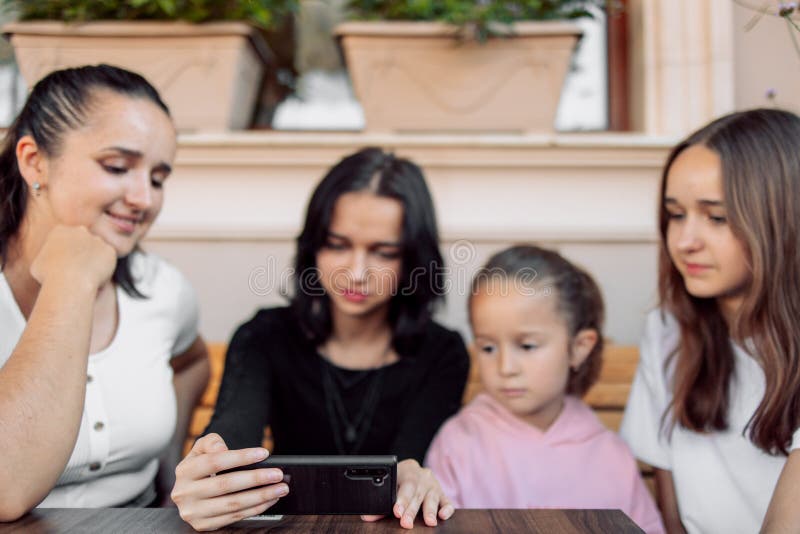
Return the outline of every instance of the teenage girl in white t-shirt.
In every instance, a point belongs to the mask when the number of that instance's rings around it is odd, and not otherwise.
[[[0,155],[0,497],[0,521],[13,521],[38,504],[53,507],[144,506],[155,503],[157,472],[162,488],[170,489],[192,408],[207,383],[208,363],[205,345],[197,334],[197,309],[190,286],[177,270],[157,258],[140,253],[137,246],[162,208],[164,182],[170,172],[176,149],[176,133],[167,109],[153,87],[139,75],[106,64],[55,71],[38,82],[6,135]]]
[[[800,118],[783,110],[761,109],[726,115],[691,135],[670,153],[662,178],[659,214],[661,241],[659,272],[660,309],[649,314],[641,350],[641,359],[621,430],[637,456],[654,466],[659,504],[668,532],[717,533],[787,532],[800,530],[800,354],[800,149]]]

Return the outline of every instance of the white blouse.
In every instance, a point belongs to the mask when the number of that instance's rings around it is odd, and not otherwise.
[[[655,467],[671,471],[676,492],[681,519],[689,534],[700,533],[753,533],[759,531],[778,478],[786,460],[784,456],[770,456],[759,449],[742,433],[764,395],[765,381],[760,364],[734,343],[735,370],[730,392],[729,430],[702,435],[676,425],[670,437],[661,426],[662,417],[672,397],[672,366],[665,371],[664,363],[679,341],[679,328],[673,316],[655,310],[648,315],[640,352],[641,359],[630,394],[620,432],[638,458]],[[800,430],[794,436],[790,449],[800,448]]]
[[[158,468],[158,456],[170,442],[176,423],[176,404],[170,359],[188,349],[197,336],[198,312],[194,293],[188,282],[178,270],[155,256],[136,252],[131,263],[137,289],[149,298],[141,299],[133,298],[117,287],[119,319],[115,336],[107,348],[89,356],[85,403],[77,441],[67,465],[54,487],[39,507],[108,507],[125,503],[142,493],[153,481]],[[22,334],[26,323],[4,276],[0,271],[0,367],[6,363]]]

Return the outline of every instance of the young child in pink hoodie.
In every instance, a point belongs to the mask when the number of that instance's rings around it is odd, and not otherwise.
[[[495,254],[473,279],[469,308],[476,358],[485,391],[442,426],[429,449],[426,461],[456,508],[569,508],[620,509],[648,533],[664,532],[661,519],[628,447],[616,434],[606,429],[580,398],[598,378],[602,362],[603,301],[597,285],[589,275],[554,252],[533,246],[517,246]]]

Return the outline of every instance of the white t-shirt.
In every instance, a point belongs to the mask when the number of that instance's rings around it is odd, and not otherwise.
[[[664,372],[664,363],[679,341],[679,328],[673,316],[655,310],[648,315],[640,352],[641,358],[626,408],[620,432],[638,458],[656,467],[671,471],[675,487],[681,519],[689,534],[700,533],[753,533],[759,530],[778,479],[787,457],[768,455],[755,446],[742,432],[764,395],[765,385],[763,372],[759,363],[734,343],[735,371],[730,393],[729,431],[706,434],[697,433],[676,425],[670,438],[661,425],[662,417],[672,397],[671,387],[672,365]],[[800,430],[794,436],[790,449],[800,448]]]
[[[131,264],[137,289],[149,298],[137,300],[117,287],[119,319],[115,336],[107,348],[89,356],[85,403],[77,441],[67,465],[54,488],[39,507],[109,507],[127,502],[142,493],[152,483],[158,468],[157,457],[169,443],[176,424],[176,401],[172,380],[171,357],[183,353],[197,337],[198,310],[194,293],[187,280],[173,267],[155,256],[135,252]],[[4,275],[0,271],[0,366],[5,364],[19,340],[26,324]]]

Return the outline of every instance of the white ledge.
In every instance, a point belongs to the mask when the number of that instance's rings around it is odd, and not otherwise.
[[[446,243],[464,240],[477,244],[493,244],[507,242],[572,243],[613,244],[617,243],[642,244],[656,243],[658,239],[656,231],[651,228],[582,228],[578,229],[550,228],[540,228],[535,231],[500,228],[494,229],[461,227],[457,229],[444,229],[441,233],[441,242]],[[257,243],[276,242],[294,242],[300,231],[301,227],[276,227],[268,225],[232,226],[227,227],[194,225],[190,226],[164,226],[157,223],[148,234],[148,241],[167,242],[183,242],[187,241]]]
[[[662,149],[673,146],[680,140],[674,136],[655,136],[632,132],[585,132],[517,135],[511,134],[401,134],[340,131],[334,132],[250,130],[244,131],[182,133],[178,136],[180,146],[193,147],[270,145],[275,146],[348,146],[353,145],[406,146],[523,147],[569,147],[591,148],[595,147],[648,148]]]

